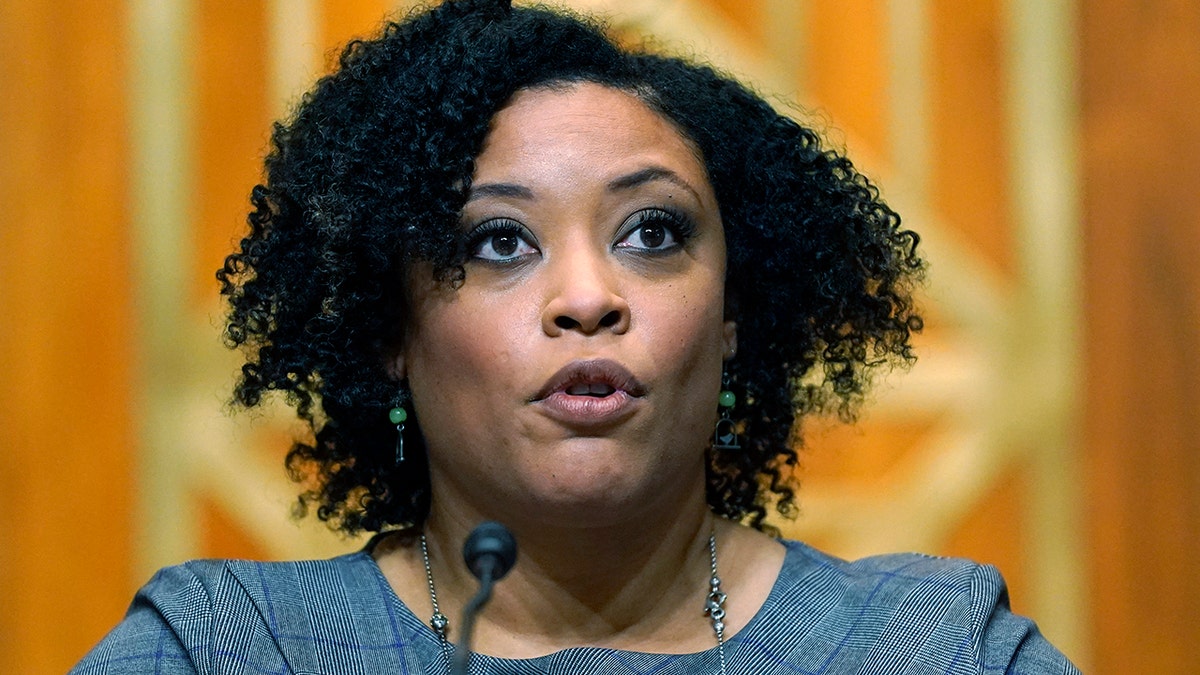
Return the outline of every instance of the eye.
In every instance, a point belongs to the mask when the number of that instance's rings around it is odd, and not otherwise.
[[[654,208],[640,211],[630,217],[623,228],[621,238],[615,243],[615,248],[634,250],[647,253],[658,253],[667,252],[680,247],[693,234],[694,228],[689,219],[676,212],[659,208]]]
[[[508,219],[494,219],[481,224],[470,234],[468,249],[472,258],[490,262],[505,263],[515,261],[538,252],[538,248],[529,242],[530,236],[525,228],[515,221]]]

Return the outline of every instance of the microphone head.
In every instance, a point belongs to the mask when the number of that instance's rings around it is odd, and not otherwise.
[[[492,566],[492,581],[498,580],[507,574],[516,561],[517,550],[515,539],[510,531],[502,524],[492,521],[485,521],[474,528],[464,543],[463,554],[466,565],[477,578],[482,578],[484,567],[488,565]]]

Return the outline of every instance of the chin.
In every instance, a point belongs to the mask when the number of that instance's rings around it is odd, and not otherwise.
[[[626,461],[604,461],[597,457],[576,457],[574,461],[558,463],[553,467],[543,465],[524,484],[526,496],[534,501],[533,512],[564,525],[574,522],[594,527],[617,523],[639,514],[669,496],[663,487],[681,485],[680,472],[654,468],[643,464]]]
[[[650,476],[641,480],[630,474],[630,467],[593,466],[580,463],[573,466],[561,466],[530,479],[528,486],[530,494],[538,496],[539,501],[559,503],[564,506],[575,504],[602,506],[634,498],[639,491],[638,483],[654,483]]]

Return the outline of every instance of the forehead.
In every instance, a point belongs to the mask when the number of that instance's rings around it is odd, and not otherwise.
[[[536,173],[538,169],[594,172],[599,177],[640,164],[664,164],[695,179],[707,181],[707,172],[698,149],[674,124],[630,92],[594,83],[572,83],[563,85],[520,90],[494,116],[482,150],[476,162],[476,180],[510,179],[513,172]]]

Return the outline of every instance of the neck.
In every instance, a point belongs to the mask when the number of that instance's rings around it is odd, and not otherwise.
[[[625,521],[586,527],[514,519],[504,523],[512,529],[518,543],[518,560],[512,571],[496,588],[493,600],[479,620],[475,642],[479,651],[499,656],[528,657],[571,646],[590,645],[654,651],[665,634],[675,636],[669,643],[671,651],[679,651],[678,635],[693,635],[695,651],[711,647],[713,637],[701,612],[710,572],[708,538],[718,523],[701,500],[669,512],[635,514]],[[440,606],[453,623],[477,584],[461,560],[461,546],[470,530],[481,518],[476,513],[434,505],[425,529]]]

